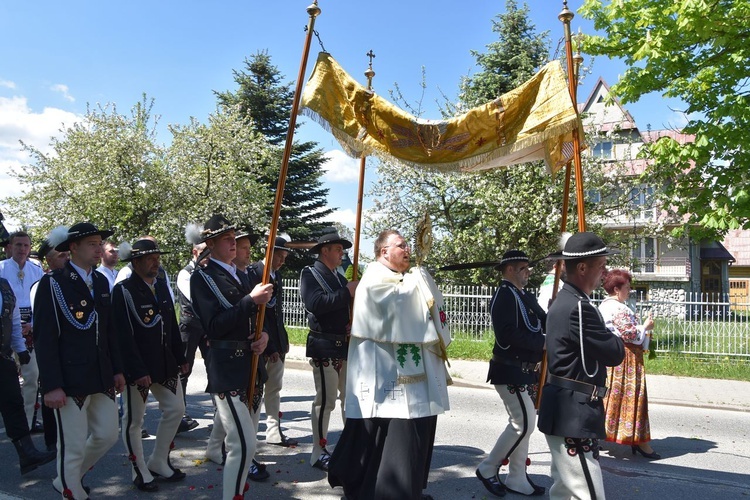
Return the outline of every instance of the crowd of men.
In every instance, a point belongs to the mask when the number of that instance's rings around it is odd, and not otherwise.
[[[0,262],[0,342],[0,407],[7,433],[17,449],[22,475],[56,459],[56,473],[51,485],[65,498],[88,499],[85,473],[117,442],[119,430],[131,464],[131,481],[136,488],[147,493],[188,476],[169,461],[174,437],[199,425],[186,412],[186,388],[199,349],[204,363],[215,411],[205,458],[223,465],[223,499],[241,499],[250,488],[248,481],[265,481],[271,473],[255,458],[261,406],[265,401],[266,443],[291,448],[299,443],[282,432],[280,402],[289,339],[284,325],[281,269],[290,250],[288,239],[276,237],[269,262],[251,262],[250,251],[259,236],[241,230],[221,215],[212,216],[194,239],[190,262],[178,273],[174,292],[159,257],[165,253],[150,235],[118,246],[107,240],[113,232],[85,222],[53,230],[37,249],[38,263],[31,259],[32,239],[25,231],[12,232],[5,243],[7,258]],[[442,296],[429,273],[420,266],[411,267],[411,247],[397,230],[382,231],[375,243],[375,259],[360,281],[348,281],[337,271],[351,243],[336,232],[324,234],[309,251],[318,258],[300,274],[300,294],[308,314],[307,354],[313,373],[314,398],[311,409],[313,447],[308,464],[327,473],[331,487],[343,487],[347,499],[425,499],[438,414],[449,410],[446,348],[450,341]],[[509,492],[535,497],[546,492],[527,475],[529,437],[535,426],[540,362],[546,347],[549,371],[540,399],[538,428],[545,434],[552,454],[552,498],[604,498],[597,439],[604,437],[604,367],[617,365],[623,358],[623,342],[609,332],[587,299],[600,282],[610,251],[598,236],[584,232],[572,236],[561,251],[549,257],[565,263],[566,282],[547,313],[525,289],[529,276],[529,257],[519,249],[506,252],[496,266],[504,277],[490,304],[495,340],[487,381],[496,387],[510,420],[475,473],[490,494],[500,497]],[[149,395],[157,401],[161,412],[151,453],[145,456],[143,422]],[[338,400],[345,425],[338,443],[329,451],[328,427]],[[30,436],[35,431],[44,433],[45,450],[37,450]],[[504,482],[499,472],[509,466]]]

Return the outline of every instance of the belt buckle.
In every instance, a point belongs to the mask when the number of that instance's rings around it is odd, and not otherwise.
[[[592,389],[591,400],[593,402],[598,401],[602,399],[606,396],[608,389],[607,387],[602,387],[594,386],[593,391]]]
[[[240,349],[237,349],[234,354],[234,357],[244,357],[245,355],[244,350]]]

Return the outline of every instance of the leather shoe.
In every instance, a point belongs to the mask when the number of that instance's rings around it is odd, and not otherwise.
[[[636,445],[635,445],[631,447],[633,456],[637,453],[641,454],[644,458],[650,459],[657,460],[662,458],[661,455],[654,451],[650,453],[646,453],[640,446]]]
[[[34,421],[30,431],[31,434],[39,434],[44,432],[44,428],[42,423],[39,421]]]
[[[281,434],[281,440],[280,442],[272,443],[267,443],[269,444],[284,447],[294,447],[298,446],[298,441],[292,438],[288,438],[283,434]]]
[[[331,456],[324,451],[321,455],[319,459],[311,466],[325,472],[328,472],[329,468],[329,463]]]
[[[176,482],[185,479],[186,474],[179,469],[174,467],[172,475],[168,477],[162,476],[154,471],[150,470],[150,473],[155,477],[161,477],[163,481],[168,482]]]
[[[506,493],[506,488],[500,480],[497,474],[490,478],[484,478],[481,474],[477,468],[476,473],[477,477],[482,483],[489,492],[498,497],[504,497]]]
[[[149,432],[145,429],[142,429],[141,432],[141,437],[142,439],[146,439],[150,437],[150,436]]]
[[[158,490],[158,485],[155,480],[148,482],[144,482],[142,476],[137,475],[133,482],[137,489],[142,491],[149,492],[153,492]]]
[[[183,417],[178,427],[177,432],[178,433],[186,432],[194,429],[199,426],[199,423],[196,421],[187,417]]]
[[[544,487],[538,486],[533,483],[531,479],[527,473],[526,477],[530,486],[533,488],[533,492],[528,494],[524,493],[514,490],[506,485],[505,487],[508,492],[519,494],[526,496],[539,496],[543,495],[546,491]]]
[[[270,476],[269,472],[266,470],[266,466],[253,460],[248,473],[248,479],[249,479],[255,482],[260,482],[265,480],[269,478]]]

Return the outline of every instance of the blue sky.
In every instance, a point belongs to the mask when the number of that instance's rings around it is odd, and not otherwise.
[[[305,9],[311,0],[278,0],[274,2],[176,0],[115,2],[70,0],[66,2],[10,0],[0,3],[0,198],[19,192],[19,186],[8,180],[8,170],[27,162],[18,145],[19,139],[43,148],[63,124],[70,125],[85,113],[87,104],[114,103],[123,114],[145,94],[155,99],[154,113],[160,115],[159,142],[169,143],[168,124],[186,124],[191,116],[204,121],[217,105],[212,90],[235,89],[231,70],[242,68],[244,58],[260,50],[268,50],[273,61],[290,81],[297,76],[307,21]],[[420,98],[421,67],[425,67],[428,88],[423,99],[424,118],[439,118],[436,103],[441,91],[454,98],[460,77],[476,70],[470,49],[482,51],[495,37],[491,30],[491,20],[505,9],[505,1],[383,0],[376,2],[319,0],[322,13],[315,25],[326,48],[350,74],[366,83],[362,74],[367,67],[367,50],[376,52],[374,90],[387,97],[396,82],[412,103]],[[356,160],[346,159],[334,139],[314,122],[299,118],[303,124],[296,137],[302,140],[316,140],[331,156],[325,181],[330,191],[330,205],[338,209],[335,219],[352,227],[356,205]],[[656,95],[626,107],[642,127],[649,123],[655,129],[684,124],[682,116],[671,109],[681,107]],[[564,30],[557,18],[563,1],[529,0],[531,17],[538,31],[549,30],[553,52]],[[579,91],[579,102],[586,98],[600,75],[612,86],[625,68],[620,62],[596,58],[592,72]],[[592,32],[590,24],[577,15],[571,26]],[[314,39],[306,78],[321,46]],[[568,5],[574,10],[581,6],[582,0],[572,0]],[[376,173],[370,166],[367,178],[372,181]]]

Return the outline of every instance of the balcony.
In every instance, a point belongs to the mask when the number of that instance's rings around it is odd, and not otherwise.
[[[631,264],[631,268],[634,276],[638,279],[652,280],[656,278],[660,278],[687,279],[690,274],[690,263],[688,257],[663,257],[659,258],[647,258],[639,259]]]

